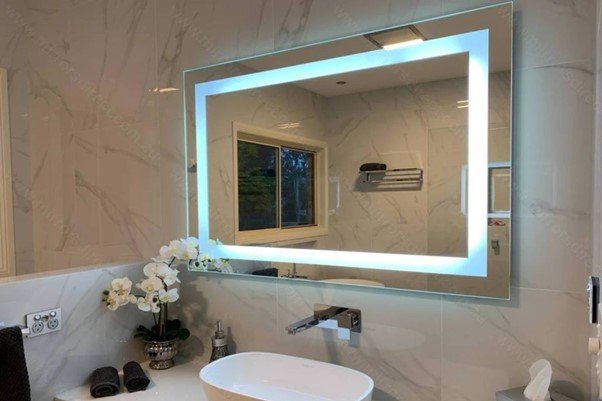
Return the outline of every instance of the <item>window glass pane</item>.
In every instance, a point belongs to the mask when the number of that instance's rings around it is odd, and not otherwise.
[[[242,141],[238,141],[238,195],[239,231],[245,231],[278,227],[277,193],[278,187],[277,178],[278,148],[269,146]]]
[[[311,152],[282,147],[281,150],[281,223],[282,227],[290,227],[315,224],[314,189],[314,178],[315,154]]]

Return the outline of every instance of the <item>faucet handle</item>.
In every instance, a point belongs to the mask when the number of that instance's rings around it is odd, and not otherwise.
[[[339,327],[341,328],[348,329],[352,332],[361,333],[361,310],[350,309],[343,313],[338,315],[336,318]]]

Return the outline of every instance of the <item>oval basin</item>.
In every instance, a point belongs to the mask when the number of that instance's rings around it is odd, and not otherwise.
[[[251,400],[274,401],[371,401],[374,383],[370,377],[358,371],[332,364],[278,354],[254,352],[233,355],[220,359],[204,367],[199,373],[208,401],[247,401]]]

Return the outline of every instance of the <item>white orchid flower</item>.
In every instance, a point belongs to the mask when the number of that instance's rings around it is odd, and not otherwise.
[[[169,291],[165,291],[164,289],[160,290],[158,296],[160,302],[163,303],[171,303],[176,302],[179,298],[179,296],[177,288],[173,288],[175,289],[170,289]]]
[[[158,300],[154,294],[147,294],[147,297],[141,297],[137,298],[136,304],[141,311],[147,312],[158,313],[160,310],[159,306],[157,302]]]
[[[154,262],[146,265],[143,269],[144,274],[148,277],[154,277],[156,276],[162,278],[169,274],[171,270],[167,264]]]
[[[132,286],[132,281],[128,279],[130,278],[125,277],[123,278],[119,278],[112,280],[111,285],[112,290],[116,292],[129,292],[130,291]]]
[[[144,297],[139,297],[136,302],[137,304],[138,309],[139,309],[142,311],[147,312],[151,311],[151,303]]]
[[[123,306],[129,303],[129,298],[132,286],[132,282],[126,277],[112,280],[111,285],[111,289],[107,297],[107,305],[110,310],[116,310],[118,307]]]
[[[178,277],[179,271],[175,269],[170,269],[170,271],[163,277],[163,281],[165,285],[170,286],[176,283],[180,283],[181,282]]]
[[[106,302],[107,306],[109,310],[114,311],[118,309],[121,306],[114,292],[111,291],[107,297]]]
[[[169,264],[173,259],[173,257],[166,257],[166,258],[159,256],[155,257],[153,257],[150,259],[154,262],[159,263]]]
[[[180,240],[180,247],[175,254],[176,257],[181,260],[190,260],[198,258],[198,244],[199,246],[198,240],[194,237],[188,237],[188,238]]]
[[[139,284],[137,286],[147,294],[156,292],[163,288],[163,283],[161,279],[157,277],[149,277],[143,281]]]
[[[228,261],[226,260],[220,259],[216,259],[213,263],[214,268],[219,271],[223,273],[232,273],[234,272],[232,267]]]
[[[178,256],[176,255],[180,253],[183,246],[181,241],[179,240],[173,240],[171,241],[170,241],[169,245],[161,247],[160,250],[160,258],[164,260],[168,260]]]

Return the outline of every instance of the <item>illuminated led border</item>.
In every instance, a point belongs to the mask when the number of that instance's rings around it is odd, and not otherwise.
[[[426,41],[409,47],[390,50],[379,50],[339,57],[201,83],[195,85],[196,133],[199,236],[200,248],[214,257],[245,260],[297,263],[412,272],[486,277],[487,273],[487,201],[488,108],[489,30],[480,30]],[[468,112],[468,188],[468,254],[466,258],[438,256],[340,251],[212,244],[209,239],[209,212],[206,100],[208,96],[253,89],[363,70],[451,55],[467,52],[469,60],[468,97],[470,106]]]

